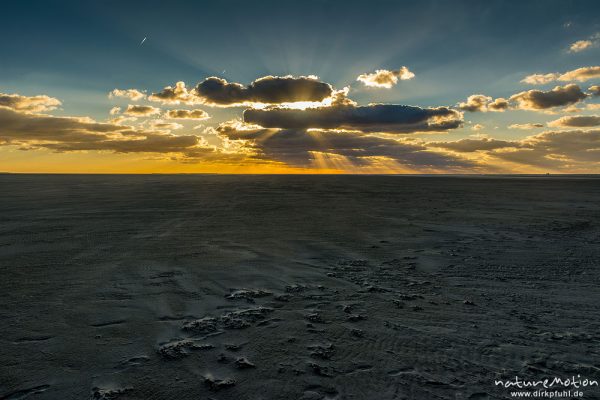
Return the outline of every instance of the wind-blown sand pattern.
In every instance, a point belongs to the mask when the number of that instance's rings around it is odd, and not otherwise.
[[[599,378],[600,311],[600,179],[588,177],[520,177],[198,176],[33,176],[0,175],[0,342],[0,399],[509,399],[509,391],[493,385],[494,378],[582,375]],[[598,388],[586,390],[586,399],[598,394]]]

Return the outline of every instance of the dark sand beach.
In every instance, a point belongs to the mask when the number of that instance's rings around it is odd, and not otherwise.
[[[6,175],[0,177],[0,399],[510,399],[510,390],[493,385],[495,379],[579,376],[599,380],[600,305],[600,178],[589,177],[236,176],[200,175],[93,176],[89,175]],[[584,389],[587,398],[599,398],[599,388]]]

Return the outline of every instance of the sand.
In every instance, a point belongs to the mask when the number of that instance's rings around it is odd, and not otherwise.
[[[0,399],[509,399],[510,390],[494,386],[494,379],[577,375],[599,379],[600,305],[600,178],[584,177],[221,176],[213,175],[88,176],[0,175]],[[586,390],[586,399],[600,395],[597,388]]]

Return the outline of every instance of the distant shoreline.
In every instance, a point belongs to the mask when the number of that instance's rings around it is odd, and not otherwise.
[[[304,173],[271,173],[267,174],[253,173],[76,173],[32,172],[0,172],[0,175],[31,176],[39,175],[72,176],[266,176],[324,176],[383,177],[407,177],[440,178],[444,177],[453,178],[600,178],[600,174],[499,174],[416,174],[354,174],[350,173],[332,174],[316,173],[312,174]]]

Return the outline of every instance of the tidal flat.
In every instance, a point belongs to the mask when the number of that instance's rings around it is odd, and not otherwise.
[[[579,376],[598,380],[600,371],[600,179],[592,176],[325,176],[145,175],[4,175],[0,178],[0,399],[510,399],[510,390],[494,385],[496,379]],[[584,390],[588,399],[600,395],[597,387]]]

